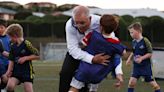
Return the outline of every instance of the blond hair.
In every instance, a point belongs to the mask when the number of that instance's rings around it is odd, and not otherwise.
[[[19,24],[12,24],[8,26],[6,30],[6,32],[9,36],[13,36],[16,35],[18,37],[23,37],[23,29],[21,25]]]

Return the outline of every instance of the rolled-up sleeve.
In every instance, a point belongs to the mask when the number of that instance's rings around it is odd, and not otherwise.
[[[66,24],[66,29],[65,27],[66,31],[66,38],[68,51],[71,56],[75,59],[81,60],[89,63],[92,63],[92,60],[94,56],[85,51],[82,50],[79,46],[79,39],[77,33],[76,34],[77,30],[72,26],[71,21],[70,19]]]

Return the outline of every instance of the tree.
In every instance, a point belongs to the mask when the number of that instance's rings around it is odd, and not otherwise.
[[[23,11],[19,11],[21,12],[17,12],[14,17],[14,19],[20,20],[24,20],[28,17],[32,15],[32,13],[31,12]]]

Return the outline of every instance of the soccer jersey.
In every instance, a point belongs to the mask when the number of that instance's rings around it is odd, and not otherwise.
[[[87,45],[87,47],[83,50],[85,50],[89,53],[93,55],[99,54],[102,53],[106,53],[104,54],[109,55],[113,57],[115,53],[116,54],[122,55],[123,51],[125,48],[124,46],[120,45],[120,42],[110,38],[108,39],[106,39],[102,36],[103,35],[95,31],[91,32],[93,33],[89,33],[90,35],[85,36],[88,38],[87,36],[89,36],[90,39],[87,39],[84,38],[85,42]],[[108,66],[105,66],[101,64],[91,64],[81,61],[78,69],[75,75],[75,79],[76,79],[82,82],[89,83],[98,83],[102,81],[107,75],[110,71],[114,69],[116,64],[114,64],[116,63],[112,61],[114,60],[111,60],[108,64]],[[87,42],[89,40],[88,44]],[[110,58],[112,59],[114,58]]]
[[[6,35],[2,36],[0,36],[0,40],[1,40],[5,51],[9,52],[10,50],[10,40],[8,36]],[[8,58],[4,56],[1,54],[0,55],[0,64],[2,64],[6,66],[7,66],[9,62]]]
[[[133,46],[134,59],[132,60],[134,61],[133,64],[134,65],[133,68],[133,76],[145,76],[150,75],[151,77],[152,73],[151,64],[151,59],[149,58],[144,60],[140,63],[139,64],[135,62],[135,58],[136,59],[138,55],[142,56],[148,53],[152,53],[152,47],[150,41],[146,38],[145,37],[139,41],[133,40],[132,44]]]
[[[11,46],[11,50],[9,55],[9,59],[14,62],[14,67],[12,73],[13,71],[12,76],[16,76],[21,77],[19,76],[23,77],[33,79],[33,77],[34,73],[32,64],[31,60],[27,61],[26,60],[23,64],[19,64],[18,61],[18,59],[25,56],[36,55],[38,55],[38,50],[32,46],[32,45],[29,41],[25,40],[18,46],[17,44],[12,44]]]

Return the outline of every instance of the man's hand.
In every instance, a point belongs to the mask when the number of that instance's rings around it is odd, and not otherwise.
[[[106,55],[103,54],[105,53],[99,53],[101,54],[97,54],[93,57],[92,62],[93,63],[102,64],[105,65],[109,65],[106,63],[110,61],[108,59],[112,56]]]

